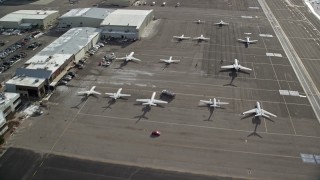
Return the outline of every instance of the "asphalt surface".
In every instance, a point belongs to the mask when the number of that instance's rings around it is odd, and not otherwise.
[[[28,150],[14,148],[10,148],[5,155],[0,158],[0,177],[2,180],[11,179],[11,180],[16,179],[41,180],[45,179],[50,180],[62,179],[75,180],[86,180],[90,179],[92,180],[96,179],[103,180],[147,180],[151,179],[184,180],[214,180],[216,179],[227,180],[232,178],[217,177],[198,175],[187,173],[175,172],[130,166],[129,166],[98,162],[56,155],[36,153]]]
[[[198,174],[258,179],[314,179],[320,177],[319,164],[313,163],[304,163],[301,158],[301,154],[320,155],[320,126],[307,97],[280,95],[279,90],[297,91],[304,96],[303,89],[275,33],[258,2],[254,0],[236,1],[185,0],[180,8],[174,8],[175,2],[168,2],[166,7],[154,6],[156,30],[150,32],[150,36],[134,43],[123,43],[111,42],[88,60],[83,70],[79,70],[76,77],[66,86],[59,86],[48,102],[49,107],[42,116],[26,119],[8,143],[7,147],[19,147],[36,151],[97,161],[175,171],[190,172]],[[156,98],[160,98],[159,94],[163,88],[177,93],[176,98],[168,99],[169,103],[159,107],[145,108],[135,102],[138,98],[150,98],[152,92],[157,92]],[[101,93],[116,92],[119,88],[123,88],[123,93],[132,94],[126,99],[119,99],[114,103],[104,96],[84,98],[77,96],[77,92],[92,88],[97,85],[96,90]],[[116,59],[109,67],[98,67],[99,60],[107,53],[114,52],[119,58],[131,52],[135,52],[135,56],[143,61],[137,63],[131,62],[125,64]],[[241,112],[254,108],[256,101],[260,102],[263,108],[279,117],[268,119],[264,118],[242,117]],[[221,109],[210,110],[205,107],[198,107],[199,100],[207,100],[214,97],[229,103]],[[236,57],[241,65],[254,69],[251,73],[226,71],[221,71],[220,66],[232,64]],[[171,37],[182,34],[193,37],[203,35],[210,38],[209,42],[196,42],[189,40],[178,42]],[[251,33],[250,38],[259,40],[257,44],[252,44],[247,48],[236,40],[247,36],[243,33]],[[169,56],[182,61],[178,64],[164,65],[158,61]],[[161,130],[161,136],[155,139],[149,136],[153,130]],[[213,26],[221,19],[231,24],[224,27]],[[267,56],[266,53],[281,53],[281,57]],[[150,9],[150,6],[138,6],[131,9]],[[192,22],[199,19],[206,21],[203,25]],[[305,34],[305,29],[297,30],[297,34]],[[308,71],[312,77],[316,77],[316,71]],[[289,21],[278,19],[281,26]],[[297,52],[296,44],[291,41],[290,36],[286,33]],[[292,25],[284,30],[292,28],[296,32],[295,25]],[[273,35],[271,37],[263,37],[259,34]],[[275,9],[271,4],[279,1],[271,1],[270,8]],[[306,54],[319,53],[315,50]],[[278,14],[273,12],[277,18]]]

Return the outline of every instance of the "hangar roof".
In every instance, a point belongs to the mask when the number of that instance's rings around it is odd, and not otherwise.
[[[44,19],[48,16],[55,13],[58,13],[58,11],[48,10],[19,10],[8,14],[0,19],[0,21],[21,21],[23,19]]]
[[[135,26],[138,30],[145,19],[149,14],[153,12],[153,10],[133,10],[123,9],[119,9],[112,12],[112,13],[108,15],[100,25],[103,26]]]
[[[28,66],[24,69],[40,69],[42,70],[51,71],[51,74],[57,70],[62,64],[72,56],[78,52],[90,42],[93,38],[99,34],[101,30],[99,29],[87,27],[81,27],[77,28],[73,28],[68,31],[57,39],[34,56],[25,63]]]
[[[115,10],[112,9],[98,8],[79,8],[75,9],[72,9],[68,12],[61,16],[59,19],[74,17],[86,17],[99,19],[103,20],[104,19],[111,13]]]

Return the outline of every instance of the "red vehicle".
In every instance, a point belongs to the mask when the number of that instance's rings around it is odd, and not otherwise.
[[[160,131],[152,131],[151,136],[156,137],[160,136],[161,135]]]

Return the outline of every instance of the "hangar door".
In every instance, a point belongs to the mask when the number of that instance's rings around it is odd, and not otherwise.
[[[92,40],[92,44],[94,45],[98,42],[100,37],[100,33],[96,35]]]
[[[77,53],[75,55],[75,61],[77,62],[85,56],[85,49],[84,48],[82,49]]]

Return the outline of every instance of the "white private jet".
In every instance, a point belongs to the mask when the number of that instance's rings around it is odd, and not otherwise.
[[[166,4],[166,2],[163,2],[161,6],[165,6]]]
[[[246,70],[251,71],[252,69],[245,67],[240,65],[238,60],[236,58],[234,61],[234,64],[231,65],[221,66],[222,69],[235,69],[237,71],[242,70]]]
[[[203,41],[207,41],[211,39],[209,38],[204,37],[201,33],[201,36],[193,38],[193,40]]]
[[[80,95],[84,95],[86,96],[95,95],[100,95],[102,94],[93,90],[97,87],[95,86],[93,86],[90,90],[86,91],[81,91],[76,94]]]
[[[229,25],[229,23],[227,23],[222,20],[220,22],[216,23],[213,24],[220,26],[221,27],[224,25]]]
[[[221,105],[225,105],[230,103],[226,102],[221,102],[219,99],[217,102],[216,98],[213,98],[213,102],[212,99],[209,99],[209,101],[204,100],[200,100],[200,104],[201,103],[205,105],[208,105],[210,107],[217,108],[221,108],[220,104]]]
[[[134,52],[129,53],[131,54],[124,56],[126,57],[116,58],[116,59],[128,61],[141,61],[141,60],[134,57],[133,58]]]
[[[250,37],[248,36],[243,39],[238,39],[239,42],[244,43],[248,46],[249,44],[253,44],[259,41],[257,40],[250,40]],[[246,33],[245,34],[249,35],[252,33]]]
[[[204,22],[206,21],[199,20],[195,21],[192,21],[198,24],[206,23]]]
[[[168,102],[160,100],[154,99],[154,98],[156,94],[156,92],[153,92],[153,93],[150,99],[136,99],[136,101],[141,102],[142,102],[142,105],[153,106],[157,106],[157,104],[162,104],[160,103],[167,104]]]
[[[115,100],[122,97],[128,97],[132,95],[128,94],[121,94],[122,88],[119,88],[117,92],[115,93],[104,93],[107,95],[111,98],[113,98]]]
[[[172,60],[172,56],[170,56],[169,59],[160,59],[160,61],[166,63],[166,64],[177,63],[181,61],[179,60]]]
[[[172,37],[180,41],[182,40],[189,39],[192,37],[187,37],[183,35],[185,34],[180,35],[182,36],[174,36]]]
[[[155,2],[153,2],[152,1],[151,6],[155,6]]]
[[[265,110],[260,107],[260,103],[258,102],[256,102],[256,108],[252,109],[242,113],[244,115],[253,113],[257,114],[254,116],[263,116],[269,118],[271,117],[269,116],[272,116],[277,117],[277,116]]]

